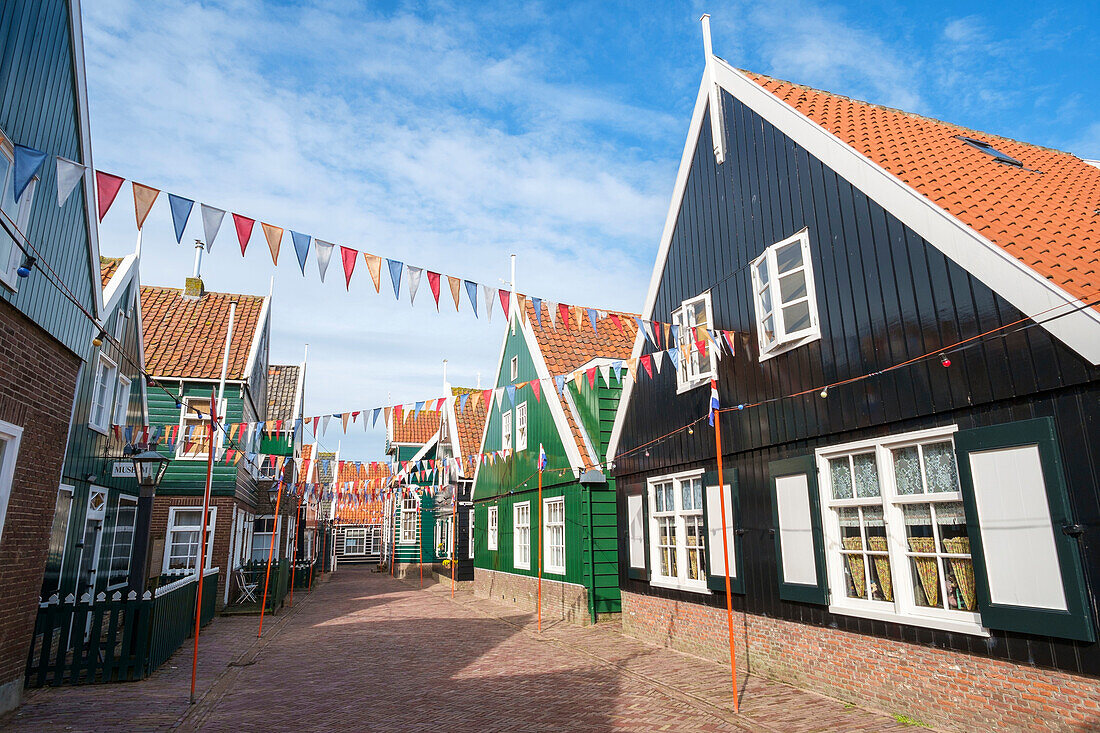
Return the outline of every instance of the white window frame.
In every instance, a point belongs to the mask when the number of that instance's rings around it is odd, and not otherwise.
[[[758,257],[750,263],[754,310],[761,362],[821,338],[815,283],[810,252],[808,230],[804,230],[769,247]],[[786,303],[781,302],[776,258],[776,254],[779,249],[796,242],[801,244],[802,264],[801,270],[805,273],[806,296],[792,299]],[[810,326],[794,332],[787,332],[781,308],[803,301],[808,302]],[[768,344],[765,338],[764,320],[769,314],[774,318],[775,340]],[[762,296],[766,290],[770,296],[772,311],[764,311]],[[768,281],[766,286],[760,277],[758,267],[763,264],[768,273]],[[785,277],[795,273],[797,269],[783,274]]]
[[[909,504],[963,503],[961,491],[898,495],[891,451],[920,444],[952,441],[958,426],[951,425],[818,449],[815,453],[820,478],[819,483],[824,529],[826,565],[830,591],[830,612],[839,614],[981,636],[989,636],[988,630],[982,627],[979,610],[967,611],[918,606],[914,600],[913,581],[906,539],[903,506]],[[848,455],[875,452],[881,501],[875,505],[883,508],[894,601],[847,598],[839,514],[837,510],[846,507],[866,506],[875,500],[863,498],[833,500],[830,460]]]
[[[518,355],[511,357],[510,362],[510,381],[515,382],[518,377]]]
[[[678,330],[677,339],[679,351],[679,367],[676,371],[677,379],[677,394],[686,392],[708,383],[717,375],[717,358],[713,344],[704,340],[706,351],[705,355],[700,354],[695,341],[692,337],[692,328],[698,325],[698,319],[694,316],[696,306],[702,305],[705,315],[705,327],[714,330],[714,324],[710,293],[708,292],[682,302],[680,307],[672,312],[672,320]]]
[[[474,533],[475,517],[474,509],[468,509],[468,555],[469,559],[473,559],[475,555],[475,537]]]
[[[498,551],[498,507],[494,505],[487,507],[487,548],[491,551]]]
[[[542,517],[544,538],[543,547],[543,568],[545,573],[564,575],[566,571],[566,535],[565,504],[564,497],[544,498]],[[550,521],[551,505],[561,507],[561,521]],[[553,559],[554,549],[560,549],[560,564]],[[560,544],[555,541],[555,533],[560,530]]]
[[[2,539],[11,492],[16,464],[23,432],[23,428],[0,419],[0,539]]]
[[[208,452],[186,451],[185,429],[189,421],[197,424],[205,428],[210,422],[210,415],[206,413],[201,421],[194,416],[194,411],[190,409],[190,404],[195,401],[210,402],[208,397],[191,395],[180,398],[181,406],[180,410],[179,431],[176,443],[176,449],[175,460],[185,460],[204,461],[208,460]],[[214,433],[215,457],[221,449],[224,441],[224,433],[219,430]],[[219,420],[224,422],[227,400],[223,398],[218,404]],[[253,478],[257,477],[258,468],[256,466],[257,461],[250,464]],[[259,430],[250,432],[250,436],[259,435]],[[255,445],[251,445],[247,450],[256,450]],[[254,438],[251,442],[256,443]]]
[[[125,425],[129,406],[132,385],[132,381],[129,377],[119,374],[117,381],[112,422],[116,425]]]
[[[123,494],[119,494],[116,504],[115,521],[111,538],[110,551],[107,561],[107,583],[106,590],[110,591],[127,586],[129,578],[130,567],[134,538],[136,531],[138,497]],[[124,580],[120,583],[110,584],[114,569],[114,562],[116,558],[117,541],[116,536],[119,527],[118,518],[124,501],[133,505],[134,511],[134,523],[129,525],[131,532],[130,541],[125,551],[126,569],[123,573]]]
[[[127,316],[121,307],[117,312],[116,321],[114,331],[114,338],[121,346],[124,331],[124,327]]]
[[[516,404],[515,411],[515,451],[525,451],[528,447],[528,410],[527,401]]]
[[[513,504],[513,564],[516,569],[531,570],[531,528],[530,501]],[[522,513],[526,522],[520,523]],[[522,536],[524,540],[520,541]]]
[[[201,536],[201,525],[188,525],[176,526],[175,519],[178,512],[197,512],[201,515],[203,507],[199,505],[183,505],[170,507],[166,533],[162,566],[162,573],[178,572],[182,569],[170,570],[172,539],[173,532],[180,531],[199,531]],[[211,505],[209,509],[208,521],[206,534],[207,544],[204,561],[205,569],[212,568],[214,536],[216,525],[217,506]],[[193,573],[195,568],[189,568]]]
[[[401,504],[400,523],[400,535],[398,544],[407,545],[416,544],[417,540],[418,518],[418,514],[420,510],[419,501],[417,497],[412,497],[403,499]]]
[[[512,412],[510,410],[502,413],[502,417],[501,428],[502,432],[501,437],[502,450],[511,450],[513,442],[513,431]]]
[[[118,370],[117,363],[101,351],[97,356],[91,395],[91,403],[89,409],[89,428],[102,434],[106,435],[114,413],[114,402],[117,392],[117,378]],[[97,403],[97,395],[103,389],[103,404]],[[104,377],[100,368],[107,365],[107,371]],[[97,407],[102,407],[102,414],[97,417]]]
[[[268,554],[271,550],[272,542],[277,550],[281,534],[282,515],[276,516],[272,514],[254,515],[252,522],[252,530],[249,548],[249,561],[266,563]],[[272,519],[272,531],[256,531],[255,522]],[[256,539],[262,539],[267,538],[269,542],[263,543],[270,545],[266,548],[257,548],[255,543]],[[271,554],[273,562],[279,560],[278,552]],[[263,554],[258,558],[254,558],[257,549]]]
[[[0,210],[0,216],[4,216],[17,230],[21,239],[27,228],[39,175],[35,175],[20,198],[14,220]],[[4,156],[8,164],[6,174],[0,176],[0,197],[14,196],[14,147],[4,132],[0,129],[0,155]],[[6,262],[0,262],[0,281],[12,291],[18,291],[18,278],[16,270],[21,262],[23,253],[19,246],[20,242],[13,245]],[[7,236],[6,232],[0,232],[0,236]]]
[[[709,571],[709,558],[704,520],[706,509],[706,485],[702,486],[701,507],[683,510],[682,483],[686,481],[697,480],[703,485],[704,471],[700,469],[653,477],[647,480],[647,495],[649,532],[650,584],[654,586],[704,594],[712,594],[707,584],[707,575]],[[661,519],[667,517],[673,518],[676,535],[674,547],[677,573],[673,576],[662,574],[659,524]],[[697,530],[701,543],[696,551],[700,553],[700,578],[691,580],[688,576],[688,548],[686,543],[688,517],[698,518]],[[656,497],[656,486],[670,483],[673,487],[673,507],[671,511],[657,512]]]
[[[345,529],[344,556],[362,556],[367,554],[367,527],[347,527]],[[352,537],[355,538],[359,544],[360,548],[360,552],[348,552],[347,540]]]

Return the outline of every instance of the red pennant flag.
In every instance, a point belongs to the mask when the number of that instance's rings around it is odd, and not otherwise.
[[[439,311],[440,283],[440,274],[432,271],[427,271],[427,275],[430,287],[436,304],[437,312]]]
[[[596,368],[591,366],[586,372],[588,379],[590,389],[594,389],[595,376],[596,372]]]
[[[341,254],[346,280],[346,289],[350,290],[350,280],[355,267],[358,255],[358,251],[347,247],[341,246]]]
[[[235,213],[232,214],[243,257],[251,236],[255,220]]]
[[[647,355],[642,356],[640,360],[642,364],[651,379],[653,375],[652,370],[652,356],[649,354],[645,354]]]
[[[541,401],[540,400],[540,389],[541,391],[540,380],[531,380],[530,385],[533,393],[537,402]]]
[[[98,212],[99,220],[102,221],[105,215],[113,203],[125,179],[120,177],[97,170],[95,173],[98,204]]]
[[[727,330],[723,332],[724,337],[728,345],[730,355],[732,356],[735,355],[735,347],[733,337],[733,332]]]
[[[403,410],[403,404],[399,404],[394,406],[393,410],[394,420],[395,424],[403,422],[402,418]]]
[[[616,313],[609,313],[609,317],[618,330],[625,336],[625,332],[618,316]]]
[[[570,308],[567,304],[559,303],[558,307],[560,316],[565,326],[566,330],[570,330]]]
[[[506,318],[508,317],[509,312],[510,292],[501,288],[498,293],[502,308]]]
[[[487,389],[482,391],[482,395],[485,406],[486,411],[488,411],[490,407],[492,395],[492,389]]]

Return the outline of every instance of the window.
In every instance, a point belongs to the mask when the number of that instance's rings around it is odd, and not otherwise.
[[[253,521],[253,527],[250,557],[251,561],[266,563],[268,560],[273,536],[275,537],[276,547],[281,529],[281,515],[277,522],[275,515],[257,516]],[[273,561],[278,561],[278,553],[273,553]]]
[[[703,505],[704,497],[702,473],[698,473],[651,480],[649,494],[652,584],[689,590],[708,592],[706,571]]]
[[[0,194],[0,209],[8,224],[13,225],[21,233],[26,232],[37,179],[37,175],[28,186],[17,204],[14,195],[14,148],[6,136],[0,132]],[[14,289],[16,281],[15,271],[22,259],[22,252],[5,227],[0,227],[0,280]]]
[[[544,565],[546,572],[565,575],[565,513],[564,498],[544,499]]]
[[[104,433],[108,430],[116,389],[116,379],[117,367],[114,361],[100,352],[97,360],[92,395],[92,402],[89,420],[89,426],[94,430]]]
[[[137,501],[134,497],[119,495],[117,505],[115,523],[109,557],[107,590],[112,590],[126,585],[129,579],[130,563],[136,519]]]
[[[516,406],[515,417],[515,449],[518,451],[526,450],[528,445],[527,416],[527,402],[522,402]]]
[[[530,570],[530,552],[531,548],[530,527],[530,502],[524,502],[513,505],[513,561],[515,568]]]
[[[126,314],[122,309],[118,309],[117,315],[115,323],[114,336],[115,340],[121,344],[123,336],[126,319]]]
[[[0,537],[2,537],[13,480],[15,466],[18,454],[23,428],[4,421],[0,421]]]
[[[751,271],[760,357],[761,361],[820,338],[815,291],[810,256],[808,231],[803,231],[770,247],[759,257],[751,263]]]
[[[958,139],[971,146],[993,157],[996,161],[1016,167],[1023,167],[1023,163],[1019,160],[1002,152],[986,142],[964,136],[958,136]]]
[[[447,516],[440,519],[436,520],[435,527],[436,543],[436,555],[440,557],[451,557],[451,517]]]
[[[677,380],[678,392],[686,391],[706,383],[716,375],[717,357],[706,337],[698,329],[712,328],[711,300],[708,292],[699,297],[683,302],[680,308],[672,313],[673,321],[677,328],[677,337],[679,352],[679,366],[677,370]]]
[[[487,545],[488,549],[494,551],[498,550],[498,509],[495,505],[487,508]]]
[[[400,543],[405,544],[413,544],[417,542],[419,501],[414,497],[403,499],[400,520]]]
[[[511,450],[512,446],[512,415],[511,411],[507,411],[502,414],[502,450]]]
[[[916,624],[926,618],[955,624],[940,627],[973,633],[980,630],[975,593],[975,578],[952,440],[953,427],[904,435],[877,442],[867,442],[818,451],[825,531],[833,611]]]
[[[118,380],[115,398],[115,406],[113,422],[116,425],[125,425],[129,406],[131,384],[131,380],[125,376],[119,375]]]
[[[345,530],[345,535],[344,554],[349,556],[356,555],[364,555],[366,552],[366,528],[362,527],[350,527]]]
[[[474,557],[475,552],[474,529],[474,510],[470,509],[468,512],[468,557],[472,560]]]
[[[194,571],[197,566],[200,542],[202,509],[193,507],[171,507],[169,511],[168,529],[163,567],[163,572]],[[204,568],[209,569],[212,565],[212,549],[217,507],[210,507],[206,529],[207,537],[207,546],[204,555]]]
[[[513,356],[510,361],[510,379],[513,383],[518,379],[518,356]]]
[[[212,402],[210,398],[192,397],[184,397],[182,401],[180,430],[177,442],[177,459],[196,459],[207,460],[210,442],[208,434]],[[241,442],[251,444],[251,450],[257,450],[254,439]],[[225,400],[221,400],[220,411],[224,416]],[[260,431],[256,430],[254,435],[259,437]],[[190,429],[190,436],[186,433]]]

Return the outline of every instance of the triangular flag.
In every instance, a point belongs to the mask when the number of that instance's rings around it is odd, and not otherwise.
[[[531,301],[538,327],[541,329],[542,323],[541,324],[542,314],[542,302],[541,298],[533,297],[532,296]]]
[[[592,308],[587,308],[587,315],[590,323],[593,330],[594,334],[598,335],[597,325],[596,320],[596,311]]]
[[[372,427],[376,426],[377,419],[380,412],[380,408],[375,408],[373,409],[371,425]],[[363,423],[366,424],[366,421]]]
[[[427,271],[427,275],[431,291],[433,295],[434,300],[438,313],[439,309],[440,283],[440,274],[431,271]]]
[[[466,280],[464,283],[467,295],[476,319],[477,316],[477,284],[471,281]]]
[[[537,402],[541,401],[540,400],[541,384],[540,380],[536,379],[531,381],[530,384],[531,388]]]
[[[456,278],[451,276],[447,276],[448,283],[456,309],[456,313],[459,309],[460,301],[460,291],[462,282],[460,278]]]
[[[484,284],[482,286],[488,320],[491,322],[494,301],[496,298],[496,289]]]
[[[581,306],[577,305],[573,307],[573,315],[575,318],[576,327],[578,330],[582,328],[584,314],[584,310]]]
[[[194,201],[169,193],[168,198],[173,225],[177,240],[177,245],[181,242],[183,233],[190,214],[193,208]]]
[[[582,390],[584,375],[584,370],[579,370],[574,372],[572,376],[574,383],[578,393]]]
[[[304,277],[304,269],[310,246],[311,239],[310,235],[299,233],[291,230],[291,236],[296,255],[299,262],[301,271]]]
[[[517,311],[521,324],[526,324],[528,321],[528,317],[526,309],[527,296],[516,292],[516,301]]]
[[[466,403],[470,398],[470,392],[463,392],[462,396],[459,400],[458,405],[458,410],[459,414],[466,412]]]
[[[422,277],[423,268],[408,266],[407,270],[410,298],[410,304],[414,304],[414,300]]]
[[[507,385],[506,390],[510,401],[513,406],[515,406],[515,397],[517,389],[516,385]]]
[[[381,257],[364,252],[363,256],[367,266],[377,293],[380,293],[380,277]]]
[[[99,220],[102,221],[105,215],[113,203],[125,179],[120,177],[97,170],[95,174],[98,205],[98,212]]]
[[[504,387],[497,387],[494,391],[496,402],[499,408],[503,406]]]
[[[341,255],[346,281],[346,289],[350,290],[350,282],[356,263],[358,256],[358,251],[348,247],[340,246]]]
[[[350,415],[345,412],[340,415],[342,423],[343,431],[346,435],[347,427]]]
[[[559,395],[563,395],[565,382],[565,377],[562,375],[556,375],[554,378],[557,389]]]
[[[233,212],[232,217],[241,248],[242,256],[244,256],[247,247],[251,236],[255,220]]]
[[[328,268],[332,253],[336,245],[315,238],[316,248],[316,255],[320,279],[323,283]]]
[[[482,390],[482,396],[485,407],[486,413],[490,409],[493,391],[490,389]]]
[[[641,363],[649,377],[652,378],[653,374],[652,367],[652,357],[649,353],[640,358]]]
[[[399,300],[400,288],[400,282],[403,265],[402,262],[390,259],[387,259],[388,267],[395,296],[395,298]]]
[[[653,353],[653,359],[656,370],[659,375],[662,363],[664,355],[664,351],[658,351]]]
[[[632,358],[626,361],[626,365],[630,378],[634,381],[636,381],[637,361],[639,360]]]
[[[211,251],[216,237],[222,223],[225,211],[205,204],[200,204],[200,210],[206,242],[206,247],[207,251]]]
[[[510,291],[501,288],[498,292],[499,297],[504,315],[507,318],[509,314]]]
[[[594,389],[595,383],[596,367],[590,367],[586,372],[590,389]]]
[[[673,348],[668,350],[668,355],[671,362],[675,370],[679,371],[681,366],[680,361],[680,352],[679,348]]]
[[[26,146],[15,144],[14,149],[13,181],[15,202],[18,203],[22,195],[37,173],[46,157],[46,153]]]
[[[324,415],[322,418],[322,433],[327,433],[327,428],[332,416],[330,415]]]
[[[86,171],[85,166],[57,155],[56,163],[58,206],[62,206],[68,199],[76,185],[83,177]]]
[[[267,241],[272,258],[273,264],[277,266],[277,260],[281,245],[284,230],[280,227],[261,222],[262,230]]]
[[[730,355],[735,356],[736,352],[733,337],[733,333],[730,331],[722,331],[723,335],[728,345]]]
[[[135,218],[138,230],[141,230],[151,208],[159,194],[160,190],[136,182],[132,182],[132,188],[135,206]]]
[[[546,301],[547,306],[547,310],[551,320],[551,324],[552,328],[556,330],[557,308],[557,304],[551,301]]]
[[[600,373],[603,378],[604,384],[609,387],[611,386],[610,371],[611,368],[609,364],[605,364],[599,366]]]
[[[617,313],[610,313],[609,317],[617,329],[624,335],[626,335],[621,322]]]
[[[570,308],[567,304],[561,303],[558,306],[560,318],[562,318],[563,324],[566,330],[570,330]]]

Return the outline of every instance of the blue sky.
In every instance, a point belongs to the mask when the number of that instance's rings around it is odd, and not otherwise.
[[[704,10],[712,15],[715,53],[739,67],[1100,159],[1100,11],[1095,4],[997,3],[934,7],[927,3],[888,2],[853,5],[796,0],[767,3],[406,3],[98,0],[82,3],[95,166],[150,185],[326,240],[490,284],[508,279],[508,254],[518,254],[518,290],[554,300],[629,311],[641,309],[703,65],[698,17]],[[437,316],[425,281],[414,306],[375,294],[362,263],[347,294],[336,261],[323,285],[312,262],[302,279],[287,238],[276,270],[257,231],[243,260],[228,221],[202,267],[208,290],[274,294],[272,361],[297,363],[308,341],[307,414],[332,412],[439,396],[445,357],[452,384],[491,383],[503,333],[499,312],[492,324],[450,311]],[[194,215],[180,247],[175,243],[166,201],[157,201],[143,238],[143,282],[179,286],[191,269],[194,251],[185,244],[202,233]],[[132,252],[135,234],[127,186],[100,229],[104,254]],[[359,461],[381,457],[382,430],[343,434],[335,422],[321,443]]]

